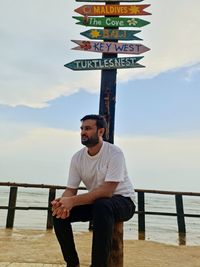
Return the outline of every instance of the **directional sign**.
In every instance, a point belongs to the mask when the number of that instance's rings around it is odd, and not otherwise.
[[[74,10],[76,12],[82,15],[85,15],[90,16],[88,15],[97,16],[107,15],[116,16],[120,15],[125,16],[129,16],[144,15],[148,15],[152,14],[145,11],[143,10],[151,5],[148,4],[144,5],[111,5],[107,4],[109,5],[84,5]]]
[[[110,58],[98,59],[94,59],[76,60],[64,65],[64,66],[73,70],[100,70],[105,69],[103,70],[110,69],[114,69],[133,68],[139,68],[144,67],[144,66],[137,63],[137,61],[138,61],[144,57],[124,57],[122,58]]]
[[[149,24],[150,22],[137,18],[133,18],[115,17],[90,17],[74,16],[73,18],[77,19],[79,22],[75,23],[78,24],[87,26],[102,27],[106,27],[110,28],[117,27],[142,27]]]
[[[126,54],[140,54],[150,50],[150,49],[145,46],[141,44],[129,43],[106,42],[95,41],[75,40],[71,40],[75,43],[79,45],[78,46],[74,48],[71,49],[75,50],[79,50],[92,52],[107,53],[112,53],[117,54],[115,53]]]
[[[75,0],[78,2],[141,2],[145,0],[143,0]]]
[[[91,29],[81,33],[80,34],[90,39],[95,39],[112,40],[142,40],[142,39],[134,35],[142,31],[138,30],[140,31],[128,30],[108,29]]]

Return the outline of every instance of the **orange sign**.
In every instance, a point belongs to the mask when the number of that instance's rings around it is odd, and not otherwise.
[[[91,16],[113,15],[115,16],[122,15],[128,15],[132,16],[141,15],[150,15],[152,14],[145,11],[143,10],[151,5],[150,4],[140,5],[111,5],[107,4],[109,5],[84,5],[74,10],[76,12],[82,15]]]

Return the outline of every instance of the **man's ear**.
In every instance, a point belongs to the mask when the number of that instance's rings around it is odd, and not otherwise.
[[[105,128],[99,128],[99,133],[102,138],[105,132]]]

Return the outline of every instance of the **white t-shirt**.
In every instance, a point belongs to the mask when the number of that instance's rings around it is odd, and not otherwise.
[[[126,197],[131,197],[132,200],[135,201],[135,194],[133,186],[128,176],[125,160],[123,153],[120,148],[114,145],[104,141],[100,151],[95,156],[89,156],[87,147],[85,147],[76,153],[72,158],[69,172],[69,176],[68,180],[67,187],[74,188],[78,188],[81,182],[83,182],[87,189],[90,191],[96,188],[100,185],[105,181],[110,182],[120,182],[113,194],[119,194]]]

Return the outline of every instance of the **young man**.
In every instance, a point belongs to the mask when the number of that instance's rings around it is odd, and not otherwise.
[[[92,267],[107,267],[109,255],[111,247],[113,227],[115,222],[126,221],[130,219],[134,214],[135,210],[134,199],[135,195],[133,187],[129,178],[127,172],[124,156],[121,150],[113,144],[103,141],[103,136],[107,127],[105,119],[99,115],[87,115],[81,119],[81,143],[85,146],[72,157],[67,186],[61,198],[57,199],[52,202],[52,208],[54,219],[54,227],[57,238],[60,244],[64,259],[67,263],[67,267],[79,267],[79,260],[74,241],[71,223],[79,221],[93,221],[93,234],[91,259]],[[78,188],[82,181],[88,190],[88,192],[83,194],[77,194]]]

